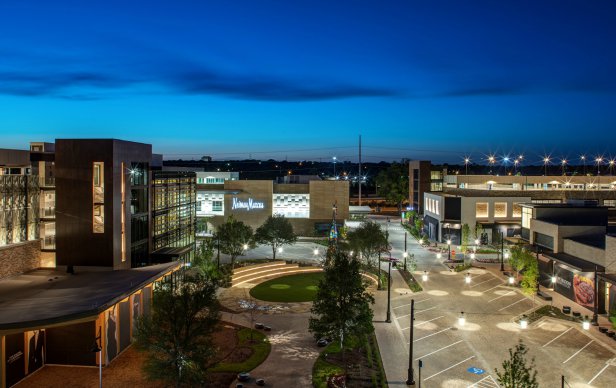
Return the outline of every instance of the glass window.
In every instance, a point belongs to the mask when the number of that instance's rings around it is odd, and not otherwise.
[[[522,228],[530,229],[530,220],[532,217],[532,208],[524,207],[522,209],[522,218],[521,225],[522,223]]]
[[[93,167],[93,185],[96,187],[102,187],[103,173],[104,162],[94,162]]]
[[[212,201],[212,210],[215,211],[222,211],[223,206],[222,201]]]
[[[488,216],[488,203],[483,202],[479,202],[477,203],[476,204],[476,218],[487,218]]]
[[[494,203],[494,217],[500,218],[504,218],[507,217],[507,203],[505,202],[498,202]]]

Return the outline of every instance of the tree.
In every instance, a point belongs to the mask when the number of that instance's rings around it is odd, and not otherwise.
[[[521,272],[535,261],[536,261],[534,256],[532,252],[525,248],[521,246],[513,246],[510,251],[509,263],[512,269],[516,271],[516,277],[518,277]]]
[[[210,339],[219,318],[219,306],[216,296],[217,286],[215,280],[200,276],[186,276],[183,282],[176,287],[164,286],[154,291],[152,310],[150,314],[138,319],[135,336],[137,348],[148,353],[143,369],[151,380],[161,380],[176,387],[185,386],[205,386],[206,373],[215,352]]]
[[[356,252],[365,260],[368,267],[376,269],[379,267],[378,262],[378,255],[387,249],[387,235],[376,222],[364,221],[354,230],[347,233],[347,239],[349,243],[349,247]]]
[[[534,295],[537,291],[539,272],[538,263],[531,253],[527,259],[526,269],[525,269],[521,283],[522,292],[528,295]]]
[[[344,339],[350,335],[355,336],[372,333],[374,329],[372,322],[373,315],[370,305],[375,302],[371,294],[366,291],[367,286],[362,279],[360,272],[360,263],[352,258],[347,252],[339,249],[330,249],[328,253],[324,275],[320,282],[316,297],[311,310],[312,315],[309,321],[309,329],[317,339],[323,337],[338,338],[344,358]]]
[[[481,240],[483,232],[483,228],[481,224],[477,222],[476,221],[475,226],[473,232],[474,232],[473,235],[474,239]]]
[[[503,372],[501,373],[497,368],[495,371],[498,377],[498,381],[503,388],[539,388],[536,377],[537,373],[535,369],[534,358],[531,361],[530,365],[526,365],[526,354],[528,350],[521,340],[516,346],[514,350],[509,348],[509,360],[504,360],[502,364]]]
[[[391,202],[396,203],[398,207],[398,211],[401,211],[402,205],[403,202],[408,199],[409,193],[408,166],[395,162],[390,165],[390,167],[382,171],[377,175],[376,182],[381,188],[381,193],[384,193],[386,199]]]
[[[244,254],[246,246],[252,245],[253,236],[253,232],[252,228],[241,221],[234,219],[233,216],[229,216],[225,222],[217,228],[217,233],[220,243],[220,251],[230,256],[231,258],[231,264],[233,268],[236,257]]]
[[[469,243],[470,243],[470,236],[471,232],[470,227],[468,224],[464,223],[462,226],[461,231],[461,242],[462,250],[465,254],[467,252]]]
[[[273,216],[269,216],[267,220],[256,230],[255,239],[259,244],[269,245],[272,247],[273,257],[274,261],[276,258],[276,252],[279,247],[283,245],[295,243],[297,240],[297,236],[294,232],[291,224],[288,219],[281,215],[275,215]]]

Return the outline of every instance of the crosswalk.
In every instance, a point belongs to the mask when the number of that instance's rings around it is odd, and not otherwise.
[[[501,387],[498,384],[491,375],[489,375],[473,384],[468,386],[467,388],[497,388]]]

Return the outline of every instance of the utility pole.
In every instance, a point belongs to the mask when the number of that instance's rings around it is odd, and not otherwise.
[[[362,181],[363,177],[362,172],[362,157],[361,153],[362,149],[361,140],[361,135],[359,135],[359,173],[358,177],[359,189],[359,206],[363,205],[362,204]]]

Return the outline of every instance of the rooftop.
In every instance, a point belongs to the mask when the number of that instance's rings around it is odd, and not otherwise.
[[[93,316],[103,311],[140,288],[179,266],[177,262],[163,264],[129,270],[78,272],[72,275],[56,270],[36,270],[14,277],[0,281],[0,330],[40,326]]]
[[[574,237],[565,238],[568,240],[574,241],[574,242],[593,247],[605,250],[606,245],[605,238],[602,234],[601,236],[596,236]]]

